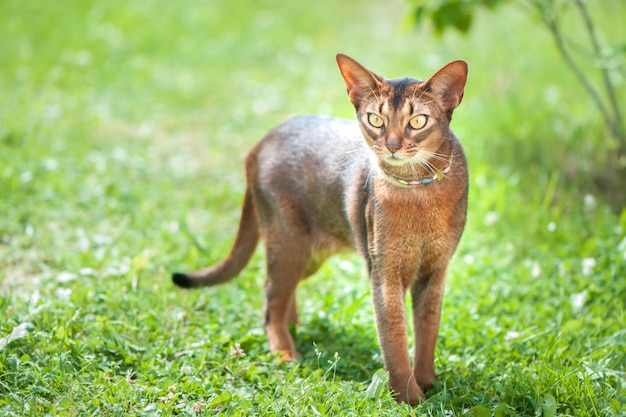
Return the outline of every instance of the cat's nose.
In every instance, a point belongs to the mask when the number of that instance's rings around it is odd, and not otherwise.
[[[393,154],[394,154],[401,148],[401,144],[397,141],[387,141],[385,145],[388,150]]]
[[[398,133],[394,131],[390,131],[388,135],[385,139],[386,139],[385,144],[386,148],[393,154],[395,154],[401,147],[401,137]]]

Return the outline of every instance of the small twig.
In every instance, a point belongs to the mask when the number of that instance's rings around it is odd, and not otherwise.
[[[600,66],[604,84],[614,116],[612,129],[614,133],[622,142],[622,146],[626,149],[626,137],[624,132],[622,119],[618,103],[615,94],[615,89],[610,77],[608,70],[604,66]],[[575,0],[576,5],[580,13],[584,23],[596,57],[600,57],[601,53],[601,49],[595,30],[593,23],[587,9],[582,0]]]
[[[558,50],[567,65],[577,78],[586,90],[602,114],[605,121],[609,127],[613,126],[612,118],[597,92],[582,71],[576,64],[565,47],[564,43],[555,18],[549,18],[543,14],[543,20],[553,37],[555,41]]]

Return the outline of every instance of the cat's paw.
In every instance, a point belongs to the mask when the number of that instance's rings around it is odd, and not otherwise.
[[[293,362],[301,356],[297,351],[289,350],[280,350],[277,352],[278,358],[279,360],[284,363],[291,363]]]
[[[415,405],[424,401],[425,397],[424,393],[416,383],[413,377],[411,376],[408,381],[404,378],[393,381],[390,377],[389,385],[394,393],[394,398],[400,403],[407,403],[411,405]]]

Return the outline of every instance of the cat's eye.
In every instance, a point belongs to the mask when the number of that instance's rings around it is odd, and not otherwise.
[[[428,120],[428,115],[421,114],[409,120],[409,125],[412,129],[417,130],[422,129],[427,124]]]
[[[368,113],[368,121],[370,125],[376,128],[381,128],[384,124],[384,122],[382,118],[378,115],[373,113]]]

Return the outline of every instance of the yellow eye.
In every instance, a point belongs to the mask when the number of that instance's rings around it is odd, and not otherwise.
[[[382,118],[376,114],[372,113],[368,113],[368,121],[370,125],[376,128],[379,128],[383,126],[384,122]]]
[[[422,114],[410,119],[409,124],[409,126],[413,129],[418,130],[424,128],[428,121],[428,115],[424,115]]]

